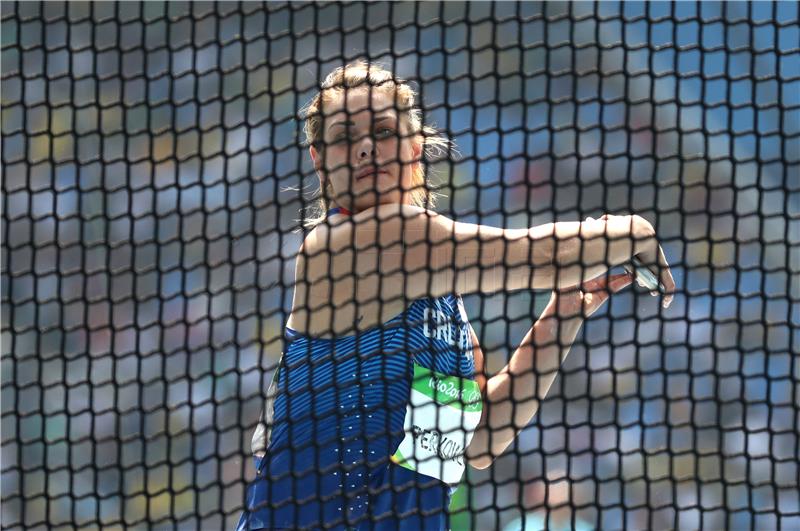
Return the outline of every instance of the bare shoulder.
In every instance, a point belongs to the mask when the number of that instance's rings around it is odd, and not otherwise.
[[[314,228],[305,238],[300,252],[308,256],[321,252],[330,251],[337,253],[351,249],[361,250],[376,242],[383,246],[401,241],[408,241],[408,232],[418,232],[433,220],[439,220],[443,217],[434,211],[413,205],[383,204],[363,210],[348,218],[341,218],[333,223],[323,223]]]
[[[290,327],[313,334],[334,335],[351,333],[355,329],[363,329],[378,325],[403,311],[407,302],[405,294],[395,288],[403,285],[408,265],[403,262],[407,254],[408,232],[423,219],[436,214],[421,208],[408,205],[386,204],[364,210],[351,217],[339,216],[331,222],[321,223],[306,235],[297,256],[295,291]]]

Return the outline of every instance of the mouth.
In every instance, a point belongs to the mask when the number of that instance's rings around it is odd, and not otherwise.
[[[360,180],[372,177],[375,177],[381,174],[388,174],[388,172],[384,170],[373,167],[367,168],[359,172],[356,176],[356,180]]]

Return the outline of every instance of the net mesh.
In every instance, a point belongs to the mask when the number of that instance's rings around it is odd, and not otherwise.
[[[425,123],[434,123],[457,144],[460,154],[431,165],[442,195],[436,210],[458,221],[517,228],[608,213],[633,212],[653,221],[681,291],[669,311],[633,289],[614,296],[606,310],[586,323],[546,401],[516,443],[487,470],[469,470],[451,504],[451,528],[492,529],[549,516],[580,528],[799,528],[800,522],[798,411],[800,332],[800,27],[797,3],[328,3],[2,3],[2,524],[4,528],[113,525],[177,525],[190,528],[233,528],[241,514],[247,482],[253,479],[249,442],[280,353],[294,282],[294,257],[302,238],[297,221],[318,181],[301,142],[299,112],[329,71],[358,57],[381,62],[419,88]],[[525,291],[463,297],[492,375],[502,368],[549,296]]]

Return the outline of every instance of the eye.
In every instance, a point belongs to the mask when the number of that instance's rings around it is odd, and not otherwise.
[[[379,128],[376,132],[375,136],[378,138],[388,138],[394,135],[395,131],[391,128],[385,127],[381,128]]]

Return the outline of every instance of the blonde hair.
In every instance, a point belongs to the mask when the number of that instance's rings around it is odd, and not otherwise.
[[[322,84],[321,89],[301,111],[304,121],[305,146],[313,146],[319,150],[324,149],[322,124],[324,117],[322,107],[334,98],[348,90],[366,85],[394,92],[396,107],[401,120],[405,118],[411,136],[417,139],[421,139],[423,159],[433,159],[440,155],[449,153],[453,143],[434,128],[423,124],[421,120],[421,110],[416,104],[417,92],[404,80],[396,77],[381,65],[360,60],[335,69],[327,76]],[[430,208],[435,205],[437,193],[431,189],[428,178],[425,164],[421,162],[412,174],[412,188],[410,195],[414,205]],[[304,216],[303,225],[307,228],[312,228],[325,220],[330,203],[325,191],[321,189],[312,198],[313,202],[308,209],[309,217]]]

